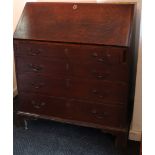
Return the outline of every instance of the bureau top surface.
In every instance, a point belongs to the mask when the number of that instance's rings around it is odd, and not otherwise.
[[[78,43],[95,44],[106,45],[125,46],[129,46],[131,29],[132,25],[134,6],[133,4],[104,4],[82,3],[67,3],[35,2],[28,2],[25,6],[24,10],[15,31],[14,35],[14,39],[26,39],[31,40],[50,41],[57,42]]]

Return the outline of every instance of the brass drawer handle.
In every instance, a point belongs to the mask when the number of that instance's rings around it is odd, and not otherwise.
[[[41,52],[41,50],[40,49],[36,49],[35,51],[31,49],[29,53],[27,54],[31,56],[36,56],[40,54]]]
[[[38,83],[40,84],[35,83],[31,83],[32,86],[36,89],[38,89],[44,86],[44,83]]]
[[[111,73],[107,72],[103,73],[99,73],[95,70],[92,71],[92,72],[96,77],[96,78],[100,79],[104,79]]]
[[[95,89],[93,89],[92,92],[94,94],[98,94],[98,91]]]
[[[93,52],[92,55],[93,57],[97,57],[99,55],[95,52]]]
[[[98,111],[94,109],[91,111],[91,115],[92,113],[96,118],[101,119],[105,118],[107,115],[107,113],[105,112],[101,112],[103,113],[96,112]]]
[[[92,92],[94,95],[97,95],[97,97],[102,98],[106,97],[110,92],[111,91],[105,91],[102,93],[97,90],[98,89],[93,89]]]
[[[100,79],[104,79],[106,77],[103,75],[98,75],[97,78]]]
[[[40,72],[42,69],[42,67],[37,65],[30,64],[27,66],[35,72]]]
[[[97,112],[94,108],[91,112],[93,114],[97,114]]]
[[[104,63],[105,61],[105,57],[101,57],[103,58],[99,58],[98,61],[99,62],[100,62]]]
[[[99,119],[101,119],[105,118],[106,115],[104,113],[101,115],[97,115],[95,116]]]
[[[34,108],[39,109],[44,106],[47,104],[45,102],[41,102],[39,103],[33,100],[32,99],[31,104],[32,104]]]

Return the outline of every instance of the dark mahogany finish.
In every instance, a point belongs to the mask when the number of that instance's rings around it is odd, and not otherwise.
[[[32,3],[26,3],[24,10],[14,34],[14,50],[16,66],[17,83],[20,102],[18,112],[19,115],[48,119],[85,126],[98,128],[110,133],[116,135],[116,143],[124,146],[127,140],[130,121],[131,98],[131,94],[133,62],[134,58],[131,49],[131,37],[134,9],[134,4],[95,4],[83,3],[79,4],[67,3]]]

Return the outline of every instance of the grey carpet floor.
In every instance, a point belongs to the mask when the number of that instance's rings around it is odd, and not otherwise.
[[[38,120],[36,121],[30,121],[28,126],[28,130],[24,130],[24,128],[22,127],[18,127],[14,126],[14,155],[139,155],[139,150],[137,142],[135,145],[129,143],[127,149],[123,150],[119,150],[114,147],[114,139],[111,135],[103,133],[98,130],[95,129],[76,126],[48,121]]]

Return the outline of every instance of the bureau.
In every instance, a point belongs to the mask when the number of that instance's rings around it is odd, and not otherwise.
[[[70,3],[45,3],[27,2],[15,31],[13,40],[17,82],[19,98],[19,103],[17,111],[17,115],[23,117],[50,119],[51,120],[89,127],[97,128],[116,136],[116,145],[125,145],[127,141],[132,111],[134,86],[134,64],[135,55],[132,49],[132,33],[134,10],[134,4],[108,4]]]

